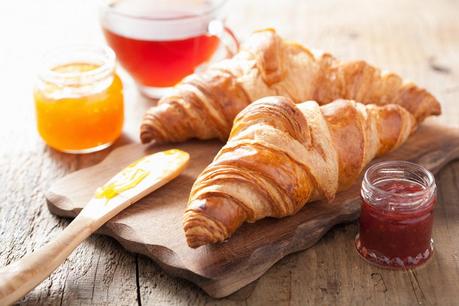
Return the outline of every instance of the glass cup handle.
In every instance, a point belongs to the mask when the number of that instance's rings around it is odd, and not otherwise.
[[[239,41],[236,36],[231,29],[225,26],[223,21],[218,19],[214,19],[209,23],[208,30],[209,34],[217,36],[220,40],[224,46],[226,51],[226,58],[229,58],[235,55],[239,50],[239,45],[240,47]]]

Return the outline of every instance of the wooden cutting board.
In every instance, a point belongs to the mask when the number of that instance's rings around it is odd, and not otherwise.
[[[156,262],[167,272],[175,276],[187,279],[199,286],[212,297],[225,297],[257,279],[275,263],[286,255],[311,247],[333,226],[339,223],[352,221],[358,218],[360,207],[359,193],[360,189],[360,181],[349,190],[339,194],[332,203],[321,201],[307,204],[300,212],[293,216],[282,219],[265,219],[253,224],[245,224],[225,243],[192,249],[187,246],[182,227],[182,216],[193,181],[212,159],[222,144],[218,142],[200,142],[196,141],[183,144],[162,146],[144,146],[140,144],[133,144],[118,148],[111,152],[105,160],[98,165],[77,171],[55,182],[46,194],[50,211],[59,216],[74,217],[91,197],[96,187],[104,183],[117,172],[134,160],[146,154],[170,148],[179,148],[190,153],[191,157],[190,166],[181,176],[118,215],[101,228],[100,233],[115,238],[129,251],[144,254]],[[448,162],[459,157],[459,130],[432,124],[421,126],[405,145],[381,159],[386,160],[407,160],[421,164],[435,173]]]

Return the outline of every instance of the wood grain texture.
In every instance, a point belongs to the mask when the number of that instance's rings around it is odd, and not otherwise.
[[[209,305],[308,305],[327,304],[456,305],[459,298],[457,287],[459,280],[459,214],[457,202],[459,195],[459,162],[453,162],[438,174],[439,200],[434,229],[434,236],[438,253],[429,266],[412,274],[398,273],[378,269],[361,262],[350,243],[358,230],[354,223],[334,228],[312,248],[286,257],[271,268],[255,285],[225,299],[214,300],[186,281],[168,276],[148,258],[130,254],[111,238],[92,236],[49,278],[20,302],[25,305],[47,304],[52,305],[137,305]],[[78,42],[104,42],[97,21],[96,0],[17,0],[0,2],[0,33],[2,40],[0,51],[0,79],[3,108],[0,115],[0,266],[9,263],[47,242],[67,225],[67,220],[52,216],[46,208],[44,193],[52,182],[70,172],[93,165],[102,160],[111,150],[84,156],[70,156],[45,148],[35,130],[31,93],[35,67],[42,51],[56,45]],[[457,20],[458,0],[377,0],[371,1],[313,0],[230,0],[228,4],[228,23],[242,39],[254,28],[275,26],[281,35],[300,41],[309,47],[329,51],[342,59],[364,59],[380,67],[395,71],[430,90],[442,103],[444,114],[435,121],[459,128],[459,57],[459,24]],[[116,145],[137,140],[138,126],[144,111],[151,103],[138,94],[131,79],[122,73],[126,99],[126,123],[123,137]]]
[[[280,219],[265,219],[252,224],[244,224],[227,242],[193,249],[189,248],[186,242],[182,227],[182,220],[191,187],[195,179],[210,162],[222,144],[215,142],[195,142],[190,143],[148,147],[138,144],[129,145],[115,149],[101,164],[72,173],[54,183],[47,192],[48,206],[52,212],[61,216],[76,216],[93,195],[95,186],[103,185],[108,179],[132,161],[152,152],[173,148],[178,148],[189,153],[191,157],[190,166],[175,180],[122,212],[107,223],[100,232],[115,238],[128,250],[148,256],[167,272],[172,275],[187,279],[196,284],[212,297],[220,298],[231,294],[254,281],[267,271],[271,266],[285,256],[312,246],[334,225],[355,220],[360,210],[360,181],[356,182],[349,190],[338,194],[333,202],[320,201],[307,204],[303,209],[293,216]],[[449,161],[459,157],[459,129],[449,128],[431,124],[421,126],[402,147],[378,160],[407,160],[421,164],[435,173]]]
[[[146,156],[131,163],[126,167],[121,168],[103,183],[97,185],[104,190],[108,185],[109,195],[103,190],[101,198],[94,191],[82,209],[69,225],[50,242],[33,252],[27,254],[19,260],[0,268],[0,305],[9,305],[21,299],[34,288],[40,284],[62,264],[75,249],[86,239],[108,221],[134,203],[171,181],[183,172],[189,162],[189,154],[175,149]],[[149,175],[142,177],[139,181],[131,178],[132,170],[141,170]],[[125,187],[121,195],[109,194],[118,191],[113,185]],[[69,186],[74,190],[74,185]]]

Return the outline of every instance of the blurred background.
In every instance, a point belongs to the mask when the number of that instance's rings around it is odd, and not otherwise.
[[[334,0],[317,1],[299,0],[273,0],[257,1],[229,0],[224,9],[228,24],[242,41],[252,30],[269,27],[273,27],[286,38],[300,41],[308,47],[329,52],[341,59],[363,59],[379,67],[394,71],[428,89],[445,105],[452,105],[459,92],[457,78],[459,63],[457,52],[459,45],[459,28],[457,20],[457,3],[453,0],[428,0],[420,2],[405,0],[346,1]],[[98,17],[98,0],[46,0],[34,1],[17,0],[0,2],[0,80],[4,110],[0,112],[0,125],[11,132],[1,134],[12,139],[20,139],[32,147],[39,139],[34,126],[28,122],[35,120],[32,96],[32,87],[40,57],[46,50],[70,43],[96,43],[105,44]],[[144,102],[135,89],[129,76],[121,71],[126,91],[126,132],[136,137],[141,112],[130,113],[131,106],[144,107]],[[459,126],[459,108],[449,107],[438,120]],[[9,143],[8,138],[2,143]]]

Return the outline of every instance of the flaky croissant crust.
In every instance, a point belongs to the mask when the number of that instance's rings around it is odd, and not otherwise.
[[[252,102],[263,97],[276,95],[288,97],[296,103],[313,99],[322,105],[337,99],[351,99],[366,104],[384,105],[390,103],[401,105],[409,111],[419,122],[429,115],[438,115],[441,111],[439,103],[430,93],[410,82],[402,80],[399,76],[393,73],[383,72],[363,61],[341,62],[328,53],[317,55],[301,45],[297,43],[284,40],[271,29],[256,32],[243,44],[239,53],[232,58],[209,65],[207,69],[186,78],[173,89],[173,93],[162,98],[157,106],[152,107],[146,112],[141,127],[141,140],[145,143],[154,140],[159,143],[164,142],[178,142],[193,138],[205,139],[216,138],[226,140],[233,124],[233,120],[242,109]]]
[[[252,222],[267,217],[282,217],[294,214],[308,202],[319,199],[332,199],[337,192],[347,188],[356,181],[364,167],[374,158],[396,148],[405,141],[416,126],[416,119],[407,111],[395,103],[383,106],[365,105],[347,100],[339,100],[321,107],[313,101],[296,104],[286,97],[266,97],[250,105],[237,116],[227,144],[219,151],[214,160],[198,177],[192,188],[188,205],[184,217],[184,228],[188,244],[193,247],[225,240],[244,222]]]

